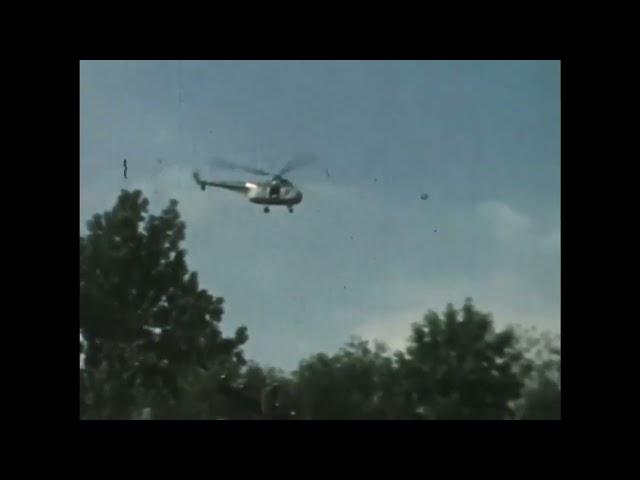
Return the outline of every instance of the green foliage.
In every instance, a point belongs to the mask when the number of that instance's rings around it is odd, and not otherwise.
[[[382,419],[399,418],[402,413],[402,399],[393,357],[388,354],[387,347],[381,343],[376,343],[372,346],[369,342],[353,336],[350,341],[336,354],[332,356],[321,353],[302,361],[294,376],[299,394],[300,415],[304,419]]]
[[[522,353],[517,349],[515,335],[511,328],[500,332],[495,331],[490,315],[477,311],[468,298],[460,312],[450,304],[441,318],[436,312],[429,312],[420,323],[414,323],[406,355],[400,358],[399,366],[406,390],[411,392],[415,410],[423,419],[513,419],[514,413],[510,404],[519,397],[524,382],[519,373],[523,359]]]
[[[179,246],[185,237],[185,224],[180,219],[175,199],[158,216],[147,215],[148,201],[139,191],[122,191],[113,209],[88,221],[88,234],[80,239],[80,327],[85,343],[85,367],[81,372],[81,416],[85,418],[132,418],[144,407],[153,406],[154,418],[180,410],[187,392],[214,388],[209,379],[207,387],[193,387],[193,383],[235,363],[241,366],[245,362],[240,348],[248,339],[246,328],[239,328],[234,338],[223,338],[219,328],[223,312],[223,300],[199,288],[197,274],[188,270],[185,259],[186,251]]]
[[[88,221],[88,235],[80,237],[80,354],[80,417],[90,419],[141,419],[150,413],[152,419],[560,419],[560,338],[512,328],[496,331],[490,315],[476,310],[469,298],[459,310],[450,304],[442,314],[431,311],[411,327],[408,345],[401,351],[390,352],[384,344],[353,337],[335,354],[318,353],[303,360],[292,374],[245,361],[241,348],[249,339],[247,329],[241,326],[230,339],[224,337],[219,328],[224,311],[223,300],[199,288],[197,273],[188,271],[185,251],[181,246],[186,232],[174,199],[158,216],[148,214],[148,202],[139,191],[122,191],[113,209]]]
[[[468,300],[459,312],[450,304],[442,316],[434,312],[427,313],[422,321],[413,325],[409,343],[405,351],[389,355],[384,345],[378,344],[372,349],[366,341],[354,338],[339,352],[332,356],[322,353],[304,360],[294,375],[300,392],[304,418],[318,419],[515,419],[514,403],[519,399],[528,374],[527,361],[519,349],[515,332],[511,328],[496,333],[490,315],[478,312]]]
[[[518,332],[519,346],[530,367],[524,376],[526,380],[522,397],[517,403],[518,418],[525,420],[550,419],[560,420],[561,416],[561,357],[560,336],[552,336],[547,333],[538,334],[533,329]]]

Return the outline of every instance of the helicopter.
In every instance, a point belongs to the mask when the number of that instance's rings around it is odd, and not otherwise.
[[[214,164],[221,167],[262,176],[271,176],[271,180],[259,182],[244,181],[246,182],[208,181],[202,179],[198,171],[193,172],[194,179],[204,192],[207,186],[222,188],[243,194],[251,202],[257,204],[264,205],[264,213],[270,213],[270,206],[286,206],[289,212],[293,214],[293,206],[302,202],[303,196],[302,192],[287,179],[282,176],[294,169],[312,162],[314,157],[308,155],[298,155],[288,162],[276,173],[268,172],[261,169],[240,165],[224,160],[214,160]]]

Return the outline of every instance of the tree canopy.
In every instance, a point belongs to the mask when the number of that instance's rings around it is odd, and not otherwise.
[[[560,338],[514,328],[496,329],[490,314],[478,311],[469,298],[459,310],[450,303],[441,315],[431,310],[407,332],[408,342],[404,350],[391,352],[385,343],[353,337],[335,354],[318,353],[301,360],[297,369],[288,373],[246,360],[242,348],[249,339],[247,328],[239,327],[231,338],[221,334],[224,299],[200,288],[197,273],[188,269],[184,247],[186,227],[178,212],[178,202],[174,200],[158,215],[148,214],[149,203],[140,191],[122,191],[112,210],[94,216],[87,224],[87,234],[80,237],[80,419],[355,419],[560,419]]]
[[[223,298],[214,296],[199,287],[197,273],[188,271],[185,259],[186,251],[179,246],[185,237],[185,228],[177,209],[178,202],[174,200],[158,216],[148,215],[148,201],[140,191],[123,191],[111,212],[95,215],[87,224],[88,234],[80,238],[80,330],[85,342],[85,367],[81,373],[81,404],[84,414],[101,418],[129,418],[148,404],[153,405],[156,412],[170,412],[181,408],[180,402],[185,400],[184,392],[199,390],[193,383],[203,376],[220,373],[218,379],[228,371],[230,376],[246,362],[240,348],[248,339],[247,328],[239,328],[233,338],[224,338],[219,327],[223,313]]]

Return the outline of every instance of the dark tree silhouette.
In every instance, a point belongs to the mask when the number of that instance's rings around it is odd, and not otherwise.
[[[179,246],[185,237],[185,225],[180,219],[175,199],[158,216],[147,215],[148,201],[140,191],[131,192],[123,190],[111,211],[95,215],[88,223],[88,235],[80,237],[80,329],[85,342],[85,367],[81,371],[81,416],[87,418],[133,418],[142,408],[153,405],[154,418],[175,411],[190,390],[189,382],[200,374],[208,378],[245,361],[240,348],[248,339],[246,328],[239,328],[233,338],[223,338],[219,328],[223,312],[223,300],[199,288],[197,274],[188,270],[185,259],[186,251]]]
[[[80,370],[80,417],[88,419],[416,419],[560,419],[560,353],[559,338],[509,328],[496,332],[490,315],[477,311],[469,298],[460,310],[449,304],[442,316],[431,311],[408,332],[408,345],[403,351],[389,352],[384,343],[370,342],[354,337],[335,354],[318,353],[303,360],[292,374],[245,361],[241,348],[249,340],[246,328],[240,327],[232,338],[224,338],[219,327],[223,313],[223,300],[199,288],[197,273],[188,271],[184,249],[185,229],[174,199],[158,216],[148,214],[148,201],[140,191],[122,191],[112,210],[95,216],[88,222],[88,233],[80,238],[80,350],[83,365]]]
[[[522,354],[517,347],[515,335],[511,328],[496,333],[490,315],[476,311],[469,298],[460,312],[449,304],[442,317],[432,311],[425,316],[422,322],[413,325],[410,341],[406,354],[399,355],[399,367],[406,391],[411,393],[414,411],[423,419],[512,419],[515,415],[513,404],[519,398],[523,385],[523,376],[527,375],[529,369]]]
[[[397,380],[392,358],[387,353],[387,349],[383,344],[378,342],[371,348],[369,342],[353,336],[350,341],[336,354],[332,356],[322,353],[317,354],[301,362],[294,376],[299,397],[300,415],[301,419],[376,419],[393,418],[398,416],[397,405]]]

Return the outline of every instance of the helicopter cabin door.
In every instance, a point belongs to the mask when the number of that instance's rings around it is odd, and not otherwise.
[[[273,198],[278,198],[280,197],[281,187],[279,184],[274,184],[276,185],[271,185],[269,188],[269,192],[268,194],[270,199]]]

